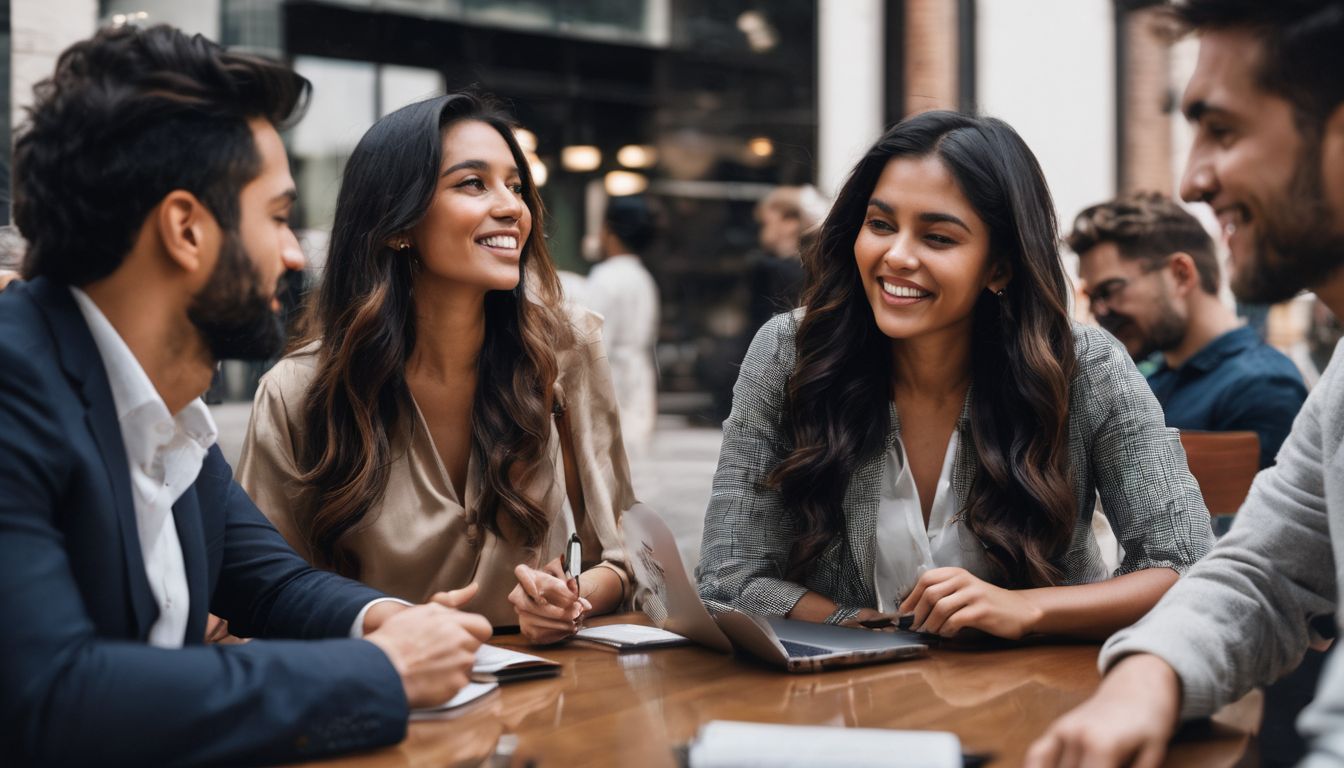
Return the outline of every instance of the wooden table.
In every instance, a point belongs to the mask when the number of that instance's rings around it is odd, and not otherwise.
[[[491,642],[534,652],[564,664],[560,677],[507,684],[449,719],[412,722],[406,741],[394,747],[327,762],[320,765],[375,768],[410,766],[477,766],[514,741],[513,758],[497,764],[565,768],[596,766],[676,766],[673,748],[690,740],[701,724],[716,719],[854,727],[947,730],[958,734],[967,752],[993,753],[993,768],[1018,765],[1029,745],[1053,719],[1082,701],[1098,686],[1097,644],[1061,644],[932,650],[928,658],[796,676],[694,646],[622,654],[580,643],[540,650],[527,648],[519,636],[504,636]],[[1167,765],[1213,768],[1237,765],[1259,720],[1260,698],[1253,694],[1221,711],[1211,722],[1182,730],[1169,754]],[[592,623],[647,622],[642,615],[624,615]]]

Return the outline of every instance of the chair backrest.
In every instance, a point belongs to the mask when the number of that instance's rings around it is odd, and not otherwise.
[[[1259,467],[1260,448],[1258,434],[1250,431],[1216,432],[1182,430],[1180,435],[1190,471],[1200,486],[1207,507],[1211,515],[1233,515],[1245,500]]]

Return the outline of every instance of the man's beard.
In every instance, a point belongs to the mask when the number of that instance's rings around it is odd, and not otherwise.
[[[1304,148],[1285,196],[1268,204],[1257,222],[1259,231],[1247,264],[1238,264],[1231,277],[1231,289],[1239,300],[1247,303],[1270,304],[1290,300],[1301,290],[1320,285],[1344,265],[1344,237],[1325,197],[1320,141],[1318,137]]]
[[[273,292],[265,289],[262,276],[257,271],[236,233],[225,232],[216,269],[209,282],[193,300],[188,309],[188,318],[197,328],[216,361],[228,359],[247,360],[266,360],[274,357],[281,351],[284,341],[284,329],[278,316],[271,308]]]
[[[1177,348],[1184,340],[1187,329],[1187,323],[1170,305],[1166,304],[1165,299],[1156,317],[1140,338],[1141,347],[1130,356],[1136,361],[1142,361],[1156,352],[1164,352]],[[1103,317],[1098,318],[1098,323],[1109,332],[1118,337],[1120,331],[1127,325],[1133,325],[1136,331],[1140,329],[1129,316],[1109,313]]]

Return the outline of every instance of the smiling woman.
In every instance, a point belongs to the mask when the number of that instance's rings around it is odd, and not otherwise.
[[[489,100],[470,94],[453,94],[410,105],[378,121],[361,140],[346,166],[324,280],[309,311],[310,335],[261,381],[239,467],[240,483],[297,550],[319,565],[360,579],[387,593],[416,603],[475,582],[481,588],[465,608],[484,614],[495,625],[516,625],[537,643],[570,635],[584,615],[611,611],[630,595],[617,519],[634,501],[597,315],[562,308],[558,280],[541,233],[543,209],[509,121]],[[578,585],[561,577],[557,557],[574,532],[592,558]]]
[[[1140,617],[1211,544],[1208,516],[1179,446],[1146,384],[1126,355],[1097,331],[1070,324],[1051,197],[1035,158],[1013,130],[1000,121],[932,111],[890,128],[851,173],[808,256],[810,279],[802,310],[774,318],[757,336],[741,368],[706,521],[699,578],[703,597],[749,611],[842,623],[890,614],[912,614],[915,629],[949,635],[971,628],[1014,639],[1032,633],[1104,636]],[[1126,553],[1118,572],[1107,571],[1090,527],[1097,494]]]

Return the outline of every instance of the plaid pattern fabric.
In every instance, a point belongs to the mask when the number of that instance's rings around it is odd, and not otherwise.
[[[730,606],[757,613],[783,616],[809,590],[825,595],[841,606],[827,621],[838,623],[877,603],[874,588],[875,533],[884,454],[869,456],[854,472],[844,498],[846,529],[823,550],[813,572],[804,585],[783,579],[796,528],[777,491],[762,489],[760,485],[787,447],[780,425],[786,381],[796,361],[794,340],[801,310],[772,318],[756,336],[739,372],[706,517],[697,576],[701,596],[712,606]],[[1166,427],[1160,406],[1128,356],[1099,329],[1074,325],[1079,370],[1072,386],[1068,426],[1077,515],[1071,543],[1057,562],[1068,584],[1082,583],[1104,567],[1090,524],[1097,496],[1125,553],[1116,575],[1164,566],[1182,573],[1207,553],[1213,542],[1208,513],[1198,487],[1189,472],[1177,431]],[[960,447],[954,459],[952,482],[957,499],[966,499],[978,467],[970,433],[969,396],[958,425]],[[894,404],[889,407],[886,449],[893,447],[901,429]]]

